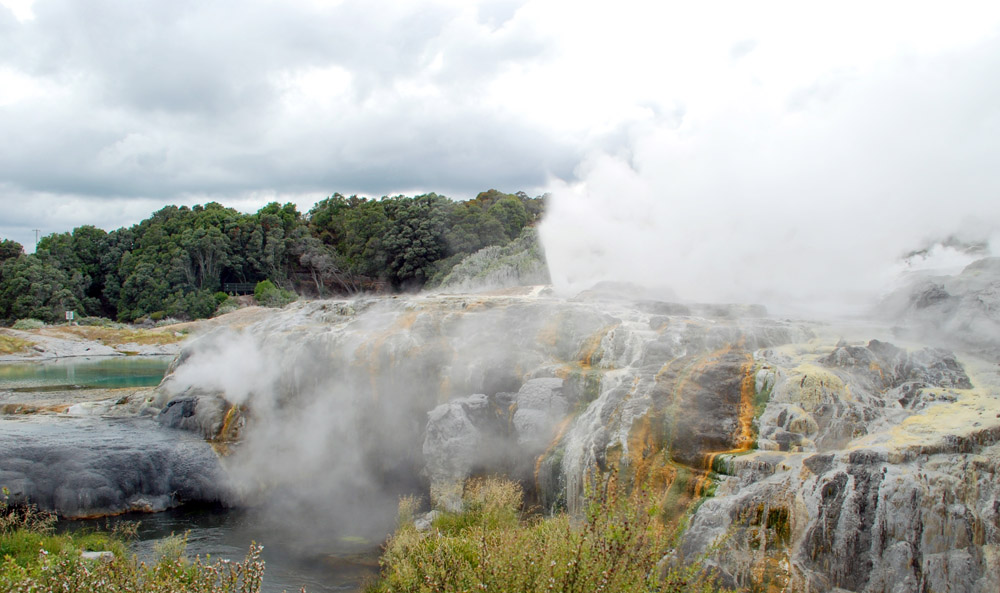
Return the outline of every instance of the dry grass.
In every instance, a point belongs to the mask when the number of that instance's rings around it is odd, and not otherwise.
[[[30,348],[33,344],[32,342],[16,337],[0,333],[0,354],[15,354],[24,352]]]
[[[75,338],[98,342],[108,346],[119,346],[124,344],[157,345],[174,344],[187,338],[186,333],[173,331],[169,328],[157,329],[120,329],[90,326],[64,326],[44,329],[42,333],[46,335],[71,339]]]

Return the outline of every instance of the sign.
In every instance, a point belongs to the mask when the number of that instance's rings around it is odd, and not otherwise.
[[[75,311],[66,311],[65,314],[65,319],[70,322],[74,320],[75,316]]]

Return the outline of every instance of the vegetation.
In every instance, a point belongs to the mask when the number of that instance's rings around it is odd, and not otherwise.
[[[228,287],[265,284],[265,305],[279,306],[302,294],[324,296],[370,290],[408,290],[422,288],[432,277],[441,277],[466,256],[488,246],[507,244],[541,217],[543,199],[489,190],[466,202],[456,202],[437,194],[385,197],[377,200],[336,194],[319,202],[305,215],[292,204],[271,203],[250,215],[213,203],[191,207],[167,206],[134,226],[106,232],[93,226],[81,226],[70,232],[52,234],[40,239],[35,254],[25,255],[21,244],[0,239],[0,322],[32,317],[47,323],[62,321],[65,311],[75,311],[78,317],[105,317],[129,322],[142,318],[201,318],[211,316],[221,308],[232,309]]]
[[[461,513],[446,513],[437,517],[429,530],[419,531],[413,520],[414,500],[405,498],[400,507],[401,525],[385,547],[381,580],[369,587],[369,593],[394,591],[427,592],[462,591],[549,591],[584,592],[605,591],[708,592],[717,590],[698,564],[673,569],[661,562],[668,550],[669,535],[656,518],[657,512],[642,495],[626,496],[615,488],[613,478],[591,504],[582,523],[563,513],[549,518],[521,515],[521,488],[515,483],[498,479],[474,480],[467,485],[464,498],[465,510]]]
[[[155,345],[160,345],[176,343],[186,338],[186,331],[176,332],[168,330],[152,330],[91,326],[61,326],[50,330],[54,334],[68,334],[86,340],[98,342],[108,346],[120,346],[124,344]]]
[[[257,283],[254,292],[254,298],[260,305],[268,307],[281,307],[295,300],[296,296],[290,291],[278,288],[274,283],[269,280],[265,280]]]
[[[12,326],[13,329],[22,330],[36,330],[45,327],[45,323],[41,320],[28,318],[30,319],[18,319]]]
[[[0,354],[14,354],[26,351],[30,347],[32,346],[32,342],[8,335],[0,333]]]
[[[173,538],[158,549],[159,560],[150,566],[127,556],[121,533],[90,533],[56,535],[53,530],[54,517],[31,507],[7,505],[5,492],[0,498],[0,593],[26,592],[51,593],[69,591],[95,593],[145,592],[152,593],[256,593],[260,590],[264,566],[260,558],[261,548],[253,543],[243,563],[235,563],[223,560],[210,563],[203,562],[200,558],[190,561],[184,556],[184,538]],[[89,559],[82,556],[85,551],[112,552],[109,558]]]

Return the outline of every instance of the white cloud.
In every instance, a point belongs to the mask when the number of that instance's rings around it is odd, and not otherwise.
[[[820,258],[841,238],[885,233],[887,238],[846,249],[834,268],[887,257],[911,238],[993,216],[984,196],[995,197],[997,35],[1000,7],[996,2],[752,3],[493,1],[214,3],[135,2],[85,6],[73,0],[21,2],[17,19],[0,11],[0,28],[10,43],[0,49],[0,89],[0,162],[1,204],[11,213],[0,233],[87,223],[106,226],[142,218],[165,204],[210,199],[252,210],[277,195],[306,209],[315,198],[337,191],[372,195],[433,190],[464,198],[490,187],[533,192],[558,189],[552,213],[568,223],[546,231],[558,275],[581,277],[594,271],[582,265],[570,272],[577,242],[597,265],[621,255],[633,263],[609,265],[624,274],[655,273],[694,299],[790,290],[779,283],[758,286],[760,261],[796,266],[780,248],[790,245]],[[819,273],[794,289],[803,296],[828,290],[834,275]],[[731,237],[725,250],[702,243]],[[669,232],[675,243],[648,242]],[[54,216],[60,204],[75,214]],[[601,221],[611,210],[619,220]]]

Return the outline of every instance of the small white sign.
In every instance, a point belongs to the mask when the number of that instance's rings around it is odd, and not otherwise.
[[[75,311],[66,311],[65,314],[65,319],[68,321],[73,321],[75,317]]]

